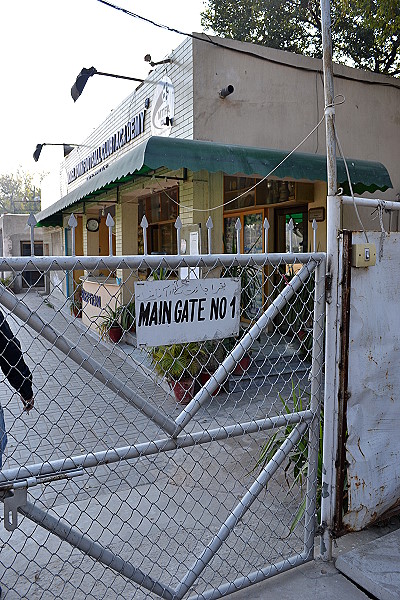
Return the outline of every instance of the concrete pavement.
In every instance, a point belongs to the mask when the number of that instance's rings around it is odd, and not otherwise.
[[[265,438],[264,433],[178,452],[100,466],[78,478],[30,488],[27,494],[30,500],[101,543],[157,578],[173,586],[192,564],[198,554],[248,488],[254,461]],[[15,321],[14,325],[33,370],[36,390],[36,410],[30,415],[22,415],[16,397],[6,385],[0,385],[0,398],[5,410],[9,436],[6,468],[153,440],[165,436],[157,426],[59,352]],[[53,598],[92,600],[123,598],[141,600],[156,597],[95,562],[26,519],[22,519],[19,528],[10,535],[0,526],[0,577],[7,600]],[[220,581],[235,579],[237,574],[249,572],[261,555],[274,562],[301,550],[303,541],[301,530],[288,537],[288,528],[300,502],[299,495],[288,488],[284,473],[280,471],[232,535],[199,582],[198,592],[214,577]],[[143,352],[102,343],[77,320],[72,320],[64,308],[31,292],[25,301],[45,319],[107,368],[113,370],[139,389],[168,415],[175,419],[181,408],[149,374],[151,367]],[[359,591],[329,566],[316,563],[307,565],[237,593],[235,599],[271,598],[310,597],[320,591],[325,597],[331,587],[346,598],[343,585]],[[268,395],[261,389],[250,394],[243,389],[226,397],[216,397],[197,414],[188,431],[200,426],[207,428],[279,413],[282,408],[277,393],[287,393],[284,383]],[[350,595],[358,600],[364,596]]]

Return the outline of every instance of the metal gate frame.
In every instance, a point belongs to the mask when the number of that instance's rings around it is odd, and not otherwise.
[[[309,429],[307,486],[303,552],[198,595],[192,596],[190,600],[219,598],[311,560],[314,555],[314,539],[316,528],[317,467],[319,442],[319,426],[322,380],[324,311],[325,307],[325,253],[283,254],[172,256],[47,257],[13,258],[0,260],[0,268],[17,272],[29,266],[42,271],[82,269],[107,268],[113,271],[120,268],[129,269],[165,267],[171,269],[186,267],[245,266],[250,264],[260,266],[300,263],[302,267],[286,287],[252,326],[190,403],[174,420],[156,409],[135,391],[56,331],[5,288],[0,286],[0,303],[93,376],[137,408],[162,429],[168,437],[140,444],[10,469],[0,473],[0,498],[4,503],[5,525],[8,530],[16,529],[18,512],[83,552],[162,598],[169,600],[181,600],[196,580],[305,432]],[[101,464],[133,459],[154,454],[268,430],[290,424],[296,426],[273,457],[265,466],[241,500],[232,509],[231,513],[175,589],[151,577],[61,520],[52,516],[28,501],[28,487],[82,474],[83,470]],[[211,394],[223,383],[245,353],[292,297],[304,284],[313,271],[316,279],[314,302],[313,338],[311,377],[311,403],[308,410],[186,434],[184,429]]]

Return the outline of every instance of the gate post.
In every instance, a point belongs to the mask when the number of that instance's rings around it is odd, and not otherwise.
[[[336,146],[335,139],[334,120],[335,116],[331,29],[330,0],[320,0],[321,8],[325,111],[327,158],[327,180],[328,184],[327,207],[327,280],[330,288],[327,292],[326,321],[325,380],[324,423],[323,463],[321,513],[322,536],[321,541],[321,555],[324,560],[330,560],[332,556],[332,544],[331,531],[333,527],[334,519],[336,484],[336,463],[338,432],[338,367],[339,363],[338,356],[339,317],[340,313],[339,300],[339,258],[338,235],[340,227],[340,199],[337,192]]]

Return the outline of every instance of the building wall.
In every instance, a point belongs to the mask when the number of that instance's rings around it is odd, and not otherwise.
[[[31,230],[27,223],[29,215],[25,214],[4,214],[0,216],[0,226],[2,246],[0,254],[4,257],[18,257],[22,255],[21,248],[21,243],[30,243],[31,239]],[[6,278],[10,276],[13,278],[13,288],[16,293],[22,290],[22,279],[21,275],[8,272],[2,272],[0,276]],[[43,242],[43,229],[34,229],[34,242]]]
[[[80,176],[66,188],[65,181],[66,173],[143,108],[146,97],[150,99],[150,108],[146,111],[144,132],[109,158],[109,164],[151,136],[152,95],[157,83],[165,73],[171,78],[175,92],[175,114],[170,136],[176,137],[291,150],[307,136],[323,116],[322,62],[318,60],[260,46],[215,38],[223,48],[188,37],[171,55],[172,64],[160,65],[105,120],[83,143],[84,147],[75,149],[63,162],[64,194],[82,184],[91,173]],[[383,162],[388,169],[395,189],[373,195],[392,200],[400,190],[400,174],[398,167],[400,152],[400,131],[399,86],[392,78],[335,65],[337,130],[346,156]],[[213,251],[223,252],[222,236],[223,228],[223,175],[202,173],[188,173],[187,181],[179,181],[180,213],[183,225],[182,235],[188,237],[194,226],[199,229],[202,250],[206,249],[207,235],[205,224],[210,213],[215,224],[212,231]],[[148,193],[150,182],[142,178],[120,188],[119,203],[136,202],[140,194]],[[298,150],[325,155],[325,126],[323,122]],[[117,254],[129,252],[128,246],[121,238],[126,227],[121,225],[122,211],[130,221],[135,219],[135,210],[117,209],[116,220]],[[83,253],[97,254],[98,240],[84,228],[91,209],[87,204],[83,221]],[[311,207],[326,206],[326,183],[315,182],[313,197],[307,199]],[[357,229],[361,227],[352,206],[343,210],[343,227]],[[362,220],[369,229],[380,229],[379,220],[372,217],[371,211],[360,209]],[[326,221],[318,224],[317,247],[322,250],[326,247]],[[234,86],[234,92],[225,99],[219,98],[219,91],[230,84]],[[130,238],[130,252],[136,252],[137,235]],[[104,195],[98,199],[99,205],[92,207],[95,212],[108,197]],[[398,216],[392,218],[392,230],[398,227]],[[273,220],[274,209],[269,207],[267,217]],[[389,218],[386,214],[383,225],[388,228]],[[309,241],[314,236],[309,223]],[[269,243],[273,245],[273,227]],[[160,170],[158,174],[167,174],[167,170]]]
[[[171,133],[171,137],[188,138],[193,138],[193,76],[192,41],[189,37],[169,55],[172,60],[171,64],[161,65],[152,70],[143,84],[138,85],[134,91],[118,106],[110,113],[101,125],[82,142],[82,146],[70,153],[61,166],[61,180],[62,196],[80,186],[90,176],[100,168],[115,161],[151,136],[151,115],[153,107],[153,95],[157,84],[163,75],[168,75],[174,87],[175,99],[175,113]],[[137,114],[144,109],[146,98],[150,98],[150,106],[145,112],[144,131],[130,142],[126,144],[107,159],[68,185],[67,180],[67,173],[94,150],[100,146],[114,133]]]
[[[194,138],[225,143],[248,145],[280,149],[290,151],[305,138],[323,116],[324,101],[322,77],[322,61],[261,46],[216,38],[225,48],[220,48],[196,39],[193,43],[194,79]],[[382,162],[388,170],[395,189],[373,195],[388,199],[395,199],[395,195],[400,192],[400,82],[392,78],[335,64],[335,92],[337,96],[336,119],[337,131],[345,156],[359,159]],[[325,154],[325,127],[323,122],[298,151]],[[219,98],[219,90],[229,84],[234,86],[234,92],[225,99]],[[232,48],[254,53],[265,60],[236,52]]]

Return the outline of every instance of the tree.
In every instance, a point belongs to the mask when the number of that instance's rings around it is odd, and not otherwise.
[[[315,57],[322,57],[322,47],[320,5],[319,0],[243,0],[239,3],[235,0],[208,0],[206,9],[202,14],[202,24],[205,29],[210,29],[221,36],[254,43]],[[373,71],[395,76],[400,74],[400,0],[331,0],[332,24],[332,37],[335,61]]]
[[[41,190],[33,185],[33,176],[19,168],[15,174],[10,174],[0,175],[0,211],[4,213],[27,213],[40,211],[41,204],[40,199]],[[40,180],[43,180],[41,175]]]

